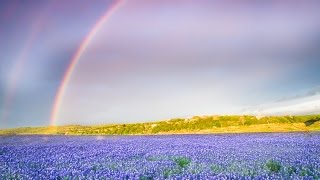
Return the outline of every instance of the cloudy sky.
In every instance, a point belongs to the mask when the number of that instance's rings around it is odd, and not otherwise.
[[[112,10],[104,20],[81,54],[71,74],[70,79],[65,85],[65,91],[54,120],[56,125],[71,124],[96,124],[142,122],[179,117],[187,117],[195,115],[208,115],[243,114],[266,115],[307,114],[320,113],[320,2],[308,0],[302,1],[295,0],[265,1],[243,0],[184,0],[179,1],[165,0],[160,1],[132,0],[123,1],[101,0],[92,1],[82,0],[57,1],[53,0],[42,1],[2,0],[0,4],[0,128],[27,126],[49,126],[56,95],[72,59],[84,40],[103,16]]]

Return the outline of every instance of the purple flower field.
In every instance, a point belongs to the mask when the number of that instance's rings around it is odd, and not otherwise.
[[[210,135],[171,135],[149,136],[23,136],[0,136],[0,179],[269,179],[320,179],[320,133],[274,133],[266,134],[257,134],[232,134]]]

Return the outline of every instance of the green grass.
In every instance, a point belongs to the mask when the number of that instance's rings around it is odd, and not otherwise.
[[[191,160],[189,158],[185,157],[178,157],[174,159],[174,160],[179,167],[181,168],[185,168],[186,167],[190,164]]]
[[[270,172],[278,173],[281,169],[281,164],[278,162],[274,160],[269,160],[268,162],[267,160],[266,167]]]

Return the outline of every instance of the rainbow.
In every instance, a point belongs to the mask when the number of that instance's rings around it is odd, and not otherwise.
[[[13,102],[14,97],[19,79],[23,71],[23,68],[25,64],[31,48],[36,37],[37,31],[32,31],[31,35],[28,39],[19,56],[13,67],[11,72],[10,73],[10,79],[6,93],[4,99],[4,111],[2,115],[1,114],[1,119],[3,124],[7,123],[7,121]]]
[[[116,0],[106,11],[98,20],[87,35],[83,40],[73,56],[67,69],[58,88],[54,101],[52,108],[50,119],[50,126],[55,126],[55,122],[56,122],[65,92],[67,86],[71,78],[73,72],[76,66],[85,50],[88,46],[91,41],[104,24],[118,8],[122,5],[124,1],[122,0]]]
[[[30,34],[27,38],[27,40],[20,53],[15,62],[9,75],[10,79],[7,90],[6,90],[4,98],[4,110],[0,118],[1,122],[1,123],[6,124],[9,116],[15,95],[16,90],[19,79],[24,69],[25,63],[27,62],[31,49],[32,49],[38,35],[41,30],[41,25],[47,16],[51,11],[50,6],[51,8],[51,3],[49,3],[44,9],[42,13],[46,15],[38,17],[32,25],[31,33]]]

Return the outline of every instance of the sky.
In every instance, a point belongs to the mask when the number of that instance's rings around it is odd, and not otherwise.
[[[166,119],[199,115],[292,115],[320,113],[320,1],[279,0],[264,1],[246,0],[163,0],[159,1],[133,0],[122,1],[102,0],[89,1],[85,0],[58,1],[54,0],[1,0],[0,5],[0,128],[77,124],[82,125],[145,122]]]

